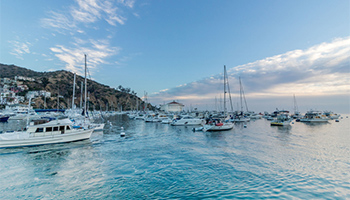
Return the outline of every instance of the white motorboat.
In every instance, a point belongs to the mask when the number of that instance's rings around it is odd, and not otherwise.
[[[285,126],[290,125],[290,124],[292,120],[292,119],[289,115],[288,113],[281,113],[279,114],[278,114],[276,119],[272,120],[270,124],[272,126]]]
[[[145,116],[145,114],[143,113],[140,113],[136,114],[137,115],[133,118],[136,120],[144,120]]]
[[[168,117],[164,119],[160,122],[163,124],[170,124],[172,121],[173,120]]]
[[[154,115],[150,114],[146,115],[146,117],[144,119],[145,122],[153,122],[154,118]]]
[[[323,113],[319,111],[309,110],[311,111],[307,111],[307,112],[300,120],[300,122],[304,122],[319,123],[323,123],[328,122],[329,118],[326,117],[328,116],[321,114]]]
[[[153,122],[162,122],[164,120],[169,120],[168,116],[164,114],[160,114],[154,118]]]
[[[232,122],[249,122],[250,120],[250,118],[244,115],[236,115],[230,118],[231,123]]]
[[[180,126],[195,125],[199,125],[203,124],[203,120],[201,119],[191,117],[193,116],[186,115],[184,116],[179,119],[177,118],[178,119],[173,119],[172,123],[171,124],[171,125],[176,126]]]
[[[225,123],[219,122],[216,123],[214,122],[211,123],[203,125],[203,131],[224,131],[233,129],[234,124],[230,122],[223,122]]]
[[[22,131],[6,133],[0,134],[0,148],[32,146],[50,144],[70,142],[84,140],[90,138],[92,133],[94,129],[74,129],[72,126],[72,122],[68,119],[62,119],[60,120],[56,120],[41,124],[34,125],[33,123],[27,127],[27,131]]]
[[[332,120],[335,119],[339,119],[340,115],[341,114],[337,114],[331,111],[324,111],[324,113],[322,114],[327,115],[325,116]]]

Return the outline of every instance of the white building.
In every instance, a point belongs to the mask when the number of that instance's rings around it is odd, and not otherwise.
[[[51,93],[43,90],[39,91],[30,91],[26,94],[26,98],[28,99],[37,97],[42,96],[47,97],[47,98],[51,97]]]
[[[163,105],[162,105],[160,109],[163,111],[168,112],[182,112],[183,110],[184,105],[180,103],[174,101]]]
[[[33,78],[21,76],[15,76],[15,81],[20,80],[33,81],[35,81],[35,79]]]

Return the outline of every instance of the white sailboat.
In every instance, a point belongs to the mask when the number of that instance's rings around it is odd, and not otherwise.
[[[234,124],[233,123],[229,121],[229,117],[227,117],[226,98],[226,94],[228,91],[230,95],[229,88],[229,86],[226,69],[226,66],[224,66],[224,116],[225,118],[224,119],[216,118],[209,118],[206,120],[206,124],[203,125],[203,131],[222,131],[229,130],[233,129]],[[233,111],[232,105],[231,96],[229,96],[231,104],[231,108]]]
[[[70,118],[74,123],[73,122],[73,127],[78,128],[92,128],[96,131],[102,131],[105,125],[104,123],[92,123],[90,117],[88,116],[87,101],[88,100],[87,93],[87,58],[85,53],[85,67],[84,92],[84,104],[82,105],[82,100],[80,105],[83,106],[83,115],[82,115],[79,113],[73,111],[69,116]],[[74,106],[75,84],[75,74],[74,77],[73,88],[73,92],[72,109]],[[82,90],[83,92],[83,88],[82,86]]]

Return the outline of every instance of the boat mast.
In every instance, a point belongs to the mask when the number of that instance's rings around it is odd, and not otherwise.
[[[241,79],[239,76],[240,90],[240,102],[241,108],[241,112],[243,112],[243,108],[242,95],[242,88]]]
[[[76,77],[76,73],[74,73],[73,87],[73,92],[72,105],[72,111],[74,107],[75,91]]]
[[[297,102],[296,99],[295,94],[293,94],[294,98],[294,114],[299,113],[298,108]]]
[[[226,67],[224,64],[224,115],[226,116],[227,111],[226,106],[226,92],[227,94],[226,87]]]
[[[87,106],[86,108],[87,98],[87,67],[86,58],[86,54],[84,54],[85,58],[85,85],[84,100],[84,115],[87,116],[86,110]],[[86,116],[84,119],[84,123],[86,118]]]
[[[82,103],[83,99],[83,81],[81,81],[81,92],[80,105],[80,109],[83,109]]]
[[[225,69],[224,67],[224,73],[225,73],[224,77],[226,77],[225,84],[226,86],[227,84],[227,89],[229,96],[230,104],[231,108],[231,112],[233,112],[233,108],[231,94],[230,93],[229,82],[226,68],[224,65]]]
[[[242,98],[244,98],[245,105],[246,107],[247,112],[248,112],[248,108],[246,100],[244,93],[243,86],[241,82],[241,78],[239,76],[240,90],[240,95],[241,109],[242,113],[243,111],[243,104],[242,100],[244,100]]]

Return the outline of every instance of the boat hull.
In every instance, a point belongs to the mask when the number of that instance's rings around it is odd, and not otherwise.
[[[273,121],[269,124],[272,126],[286,126],[290,125],[290,121],[281,122],[277,122]]]
[[[300,122],[304,122],[315,123],[325,123],[329,121],[328,119],[300,119]]]
[[[92,133],[94,129],[90,129],[84,130],[83,129],[76,132],[56,135],[46,136],[43,137],[31,136],[27,138],[16,139],[12,139],[6,140],[8,139],[1,139],[0,142],[0,148],[20,147],[31,146],[43,145],[50,144],[62,143],[78,141],[88,139],[90,138]]]
[[[185,120],[173,121],[171,124],[171,125],[176,126],[190,126],[199,125],[203,124],[203,120],[195,119],[196,120],[191,119],[193,120]]]
[[[231,124],[225,124],[221,126],[211,125],[204,125],[203,131],[224,131],[233,129],[233,126],[235,125]]]
[[[0,122],[7,122],[9,118],[9,116],[4,116],[0,117]]]

